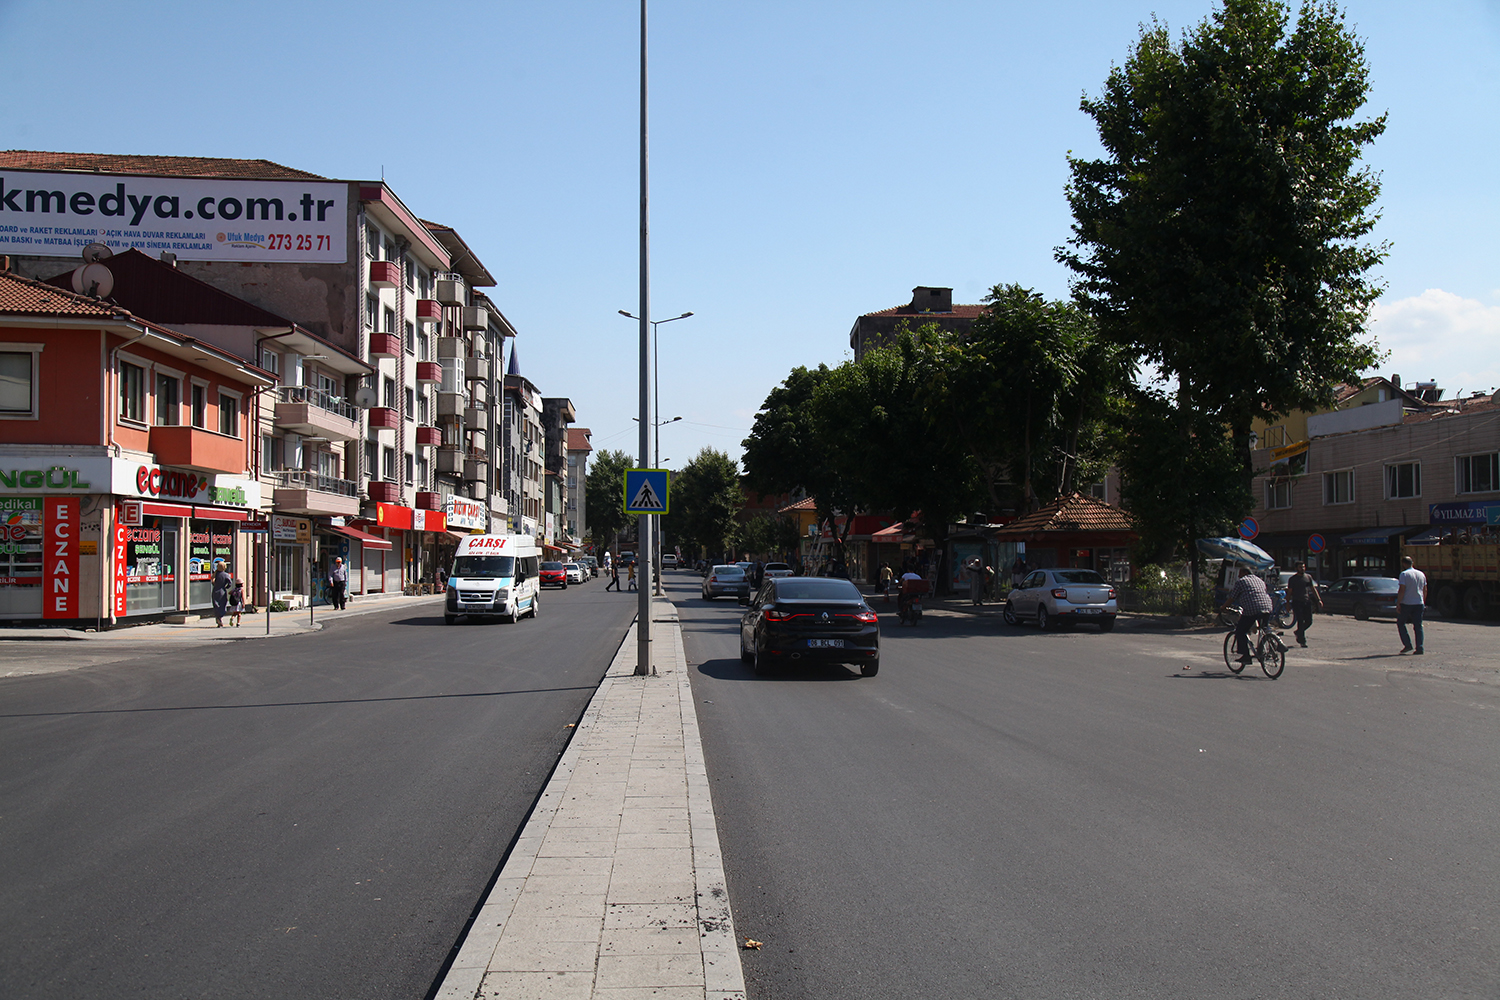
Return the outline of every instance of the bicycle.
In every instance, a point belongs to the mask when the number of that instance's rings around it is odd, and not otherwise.
[[[1253,641],[1254,655],[1259,662],[1264,673],[1270,679],[1277,679],[1284,670],[1287,645],[1269,617],[1260,627]],[[1236,607],[1228,607],[1221,612],[1219,620],[1230,628],[1224,639],[1223,656],[1226,667],[1234,674],[1239,674],[1246,666],[1239,661],[1235,653],[1236,626],[1242,611]]]

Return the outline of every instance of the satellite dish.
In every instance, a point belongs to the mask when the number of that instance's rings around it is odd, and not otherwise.
[[[83,265],[72,272],[71,279],[73,289],[79,294],[102,298],[107,296],[112,292],[114,281],[112,273],[103,264],[95,262]]]
[[[378,402],[378,396],[375,388],[368,386],[362,386],[354,393],[353,400],[356,406],[360,408],[367,409],[376,406]]]
[[[112,256],[112,252],[107,245],[99,242],[94,242],[83,248],[82,257],[85,263],[97,263],[108,259]]]

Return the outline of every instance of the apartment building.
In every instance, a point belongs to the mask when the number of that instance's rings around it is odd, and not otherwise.
[[[587,464],[591,449],[591,429],[570,427],[567,432],[566,501],[565,517],[567,535],[581,544],[588,536],[587,510],[586,506]]]
[[[507,493],[511,532],[541,537],[545,528],[544,491],[544,439],[541,396],[535,386],[519,373],[519,365],[513,348],[510,368],[503,382],[504,402],[502,416],[504,466],[501,477],[502,487]]]

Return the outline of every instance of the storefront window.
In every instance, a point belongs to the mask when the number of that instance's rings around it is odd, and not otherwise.
[[[0,500],[0,616],[40,616],[42,612],[41,498],[5,498]]]
[[[125,576],[126,588],[126,614],[132,614],[177,609],[176,570],[176,556],[180,519],[153,517],[145,519],[143,526],[127,528],[126,535]]]
[[[214,562],[222,560],[231,573],[235,572],[234,550],[235,526],[233,522],[211,521],[194,519],[190,522],[189,553],[189,584],[188,605],[190,609],[211,607],[212,603],[212,579]]]
[[[273,588],[276,593],[306,594],[302,570],[305,546],[293,544],[279,544],[275,546],[273,569]]]

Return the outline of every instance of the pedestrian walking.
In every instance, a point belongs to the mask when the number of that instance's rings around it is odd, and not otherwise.
[[[630,591],[637,591],[636,574],[636,563],[632,560],[627,566],[627,589]]]
[[[336,557],[328,572],[329,600],[335,609],[342,610],[346,609],[347,599],[348,569],[341,557]]]
[[[880,574],[880,582],[883,602],[889,603],[889,591],[894,579],[894,574],[888,563],[882,563]]]
[[[985,568],[982,558],[976,555],[965,562],[964,567],[969,577],[969,593],[971,605],[980,606],[983,602],[983,588],[985,576]]]
[[[1027,572],[1026,562],[1018,555],[1010,570],[1012,589],[1019,589],[1025,577]]]
[[[243,583],[236,578],[229,589],[228,611],[232,618],[233,627],[239,627],[241,623],[241,617],[245,609]]]
[[[1287,595],[1291,604],[1296,625],[1295,638],[1301,647],[1307,647],[1306,632],[1313,622],[1314,608],[1322,609],[1321,597],[1315,579],[1308,573],[1305,562],[1297,564],[1297,573],[1290,577],[1287,583]]]
[[[229,590],[233,582],[222,561],[215,561],[214,567],[211,596],[217,627],[223,628],[223,619],[227,612],[229,597]]]
[[[606,592],[612,589],[618,592],[621,590],[618,565],[608,561],[607,568],[610,574],[610,581],[606,587]]]
[[[1401,654],[1411,652],[1415,655],[1424,655],[1424,637],[1423,618],[1428,589],[1426,574],[1414,567],[1413,560],[1409,555],[1401,559],[1403,569],[1398,578],[1399,583],[1397,595],[1398,614],[1397,619],[1398,633],[1402,643]],[[1415,649],[1407,628],[1408,624],[1412,625],[1415,636]]]

